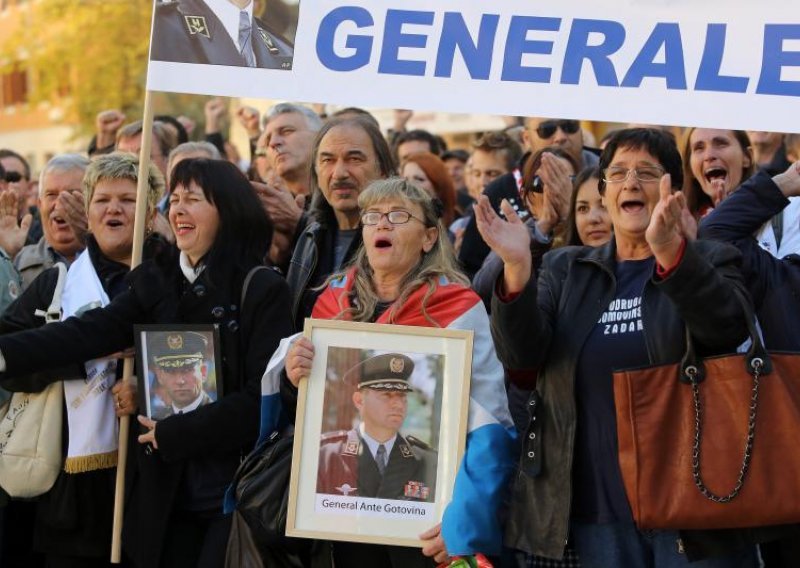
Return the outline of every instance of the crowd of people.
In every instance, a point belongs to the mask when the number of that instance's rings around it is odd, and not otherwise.
[[[0,149],[0,399],[65,381],[64,466],[51,490],[34,499],[13,499],[0,492],[0,566],[91,568],[109,565],[119,416],[139,419],[128,440],[122,565],[141,567],[222,567],[232,520],[223,510],[224,496],[242,457],[251,451],[259,433],[261,378],[280,341],[302,330],[305,317],[472,330],[474,334],[467,445],[442,522],[420,535],[423,548],[349,543],[317,543],[302,560],[310,566],[435,566],[457,556],[486,554],[496,566],[745,567],[798,566],[800,529],[796,525],[722,530],[639,530],[619,470],[613,371],[680,361],[688,334],[703,357],[733,352],[748,338],[747,314],[754,310],[767,349],[796,351],[800,254],[800,135],[691,128],[677,136],[668,129],[635,125],[608,133],[596,149],[587,145],[580,121],[531,117],[504,131],[481,133],[467,149],[448,149],[444,139],[423,130],[405,130],[410,113],[399,110],[397,127],[385,135],[372,114],[350,107],[328,116],[304,105],[281,102],[263,114],[245,107],[235,113],[250,138],[250,160],[242,160],[220,132],[226,107],[216,100],[208,102],[203,140],[190,140],[193,124],[167,116],[155,117],[147,179],[146,233],[142,264],[131,271],[142,121],[127,123],[119,111],[101,111],[88,153],[55,155],[35,178],[25,159],[12,149]],[[165,362],[158,379],[172,401],[156,419],[145,417],[135,385],[119,380],[138,324],[216,324],[220,331],[220,395],[216,400],[170,384],[180,369],[201,363],[165,338]],[[315,347],[301,336],[288,349],[279,389],[283,416],[293,423],[299,384],[310,375]],[[376,385],[362,379],[354,399],[359,410],[380,396],[405,405],[405,382],[381,376]],[[95,411],[70,404],[70,387],[101,367],[105,388]],[[68,265],[61,321],[46,325],[43,315],[61,288],[57,263]],[[401,439],[408,457],[435,451]],[[373,453],[376,480],[384,473],[386,457]],[[355,428],[346,433],[351,443],[366,435]],[[385,447],[371,437],[358,448]]]

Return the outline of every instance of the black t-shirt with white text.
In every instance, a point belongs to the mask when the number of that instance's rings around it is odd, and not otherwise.
[[[612,373],[617,370],[644,366],[649,363],[642,319],[642,293],[654,270],[654,257],[643,260],[618,262],[615,271],[617,283],[615,298],[602,314],[584,345],[578,361],[575,387],[577,410],[577,427],[574,453],[572,518],[581,522],[595,523],[632,522],[632,515],[625,493],[618,461],[618,447]]]

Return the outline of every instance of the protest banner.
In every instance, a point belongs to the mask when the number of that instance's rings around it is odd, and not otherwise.
[[[507,0],[469,4],[455,0],[384,2],[354,0],[344,5],[332,0],[300,0],[296,39],[288,41],[258,19],[245,35],[252,48],[245,57],[236,49],[231,33],[202,0],[155,0],[147,83],[132,267],[141,262],[146,181],[152,133],[151,91],[160,91],[434,111],[567,118],[586,120],[785,132],[800,131],[797,109],[800,101],[800,18],[781,0],[763,0],[757,3],[720,0],[615,0],[603,4],[569,0],[545,4]],[[124,476],[129,418],[122,418],[111,562],[119,562]],[[131,380],[132,359],[125,362],[124,379]]]
[[[263,43],[271,44],[277,59],[256,68],[218,60],[216,66],[176,61],[198,60],[158,48],[159,37],[154,34],[147,88],[155,90],[379,107],[569,118],[588,120],[777,131],[800,131],[796,110],[800,95],[800,19],[777,0],[756,3],[709,1],[623,0],[600,4],[566,0],[556,4],[528,3],[500,0],[489,5],[445,0],[434,5],[420,0],[378,3],[356,0],[345,5],[329,0],[301,0],[294,53],[283,51],[277,37],[262,37]],[[224,31],[207,17],[199,19],[184,11],[185,37],[207,53],[209,44],[222,42]],[[154,21],[156,35],[165,11],[156,9]]]

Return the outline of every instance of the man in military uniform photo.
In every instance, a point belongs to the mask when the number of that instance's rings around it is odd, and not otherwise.
[[[403,436],[400,432],[408,410],[407,394],[415,389],[408,383],[414,368],[414,362],[404,354],[390,353],[369,358],[349,370],[344,376],[344,382],[357,381],[357,387],[351,398],[360,415],[361,422],[357,428],[323,434],[320,449],[316,492],[325,494],[368,497],[397,500],[434,501],[437,463],[437,452],[421,441],[411,436]]]
[[[174,62],[267,68],[272,69],[292,69],[293,44],[253,14],[255,0],[163,0],[157,4],[151,43],[151,60]]]
[[[159,332],[154,334],[149,347],[153,363],[152,369],[155,374],[157,383],[163,390],[168,403],[164,408],[154,413],[153,420],[160,420],[173,415],[190,412],[204,405],[209,404],[213,401],[203,389],[208,372],[208,366],[205,361],[207,339],[201,334],[194,332]],[[151,408],[154,397],[151,393]]]

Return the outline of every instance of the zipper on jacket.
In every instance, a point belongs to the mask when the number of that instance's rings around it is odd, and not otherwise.
[[[293,324],[299,313],[300,305],[302,304],[303,296],[308,286],[317,265],[318,257],[318,247],[316,243],[313,239],[313,236],[310,235],[306,238],[310,238],[314,244],[312,260],[309,272],[308,270],[307,275],[302,284],[302,291],[298,293],[295,297],[292,316],[293,316]]]

